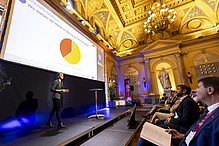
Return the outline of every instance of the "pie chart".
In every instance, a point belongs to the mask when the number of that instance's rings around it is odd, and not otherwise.
[[[76,64],[80,61],[81,55],[78,45],[73,41],[70,39],[63,39],[60,44],[60,51],[63,57],[68,63],[72,64]]]

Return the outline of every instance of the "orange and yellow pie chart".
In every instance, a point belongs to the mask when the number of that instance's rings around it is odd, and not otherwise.
[[[78,46],[75,42],[70,39],[63,39],[60,44],[60,51],[63,57],[68,63],[72,64],[76,64],[80,61],[81,57],[81,54]]]

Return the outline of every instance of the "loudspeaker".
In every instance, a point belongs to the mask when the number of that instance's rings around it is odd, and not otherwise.
[[[130,91],[134,91],[134,86],[130,86]]]

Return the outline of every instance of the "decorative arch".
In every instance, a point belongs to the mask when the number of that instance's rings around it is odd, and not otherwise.
[[[110,76],[112,73],[112,69],[114,66],[118,75],[119,71],[118,67],[114,64],[111,66],[110,72]]]
[[[196,66],[202,64],[210,63],[215,62],[219,62],[219,57],[214,54],[208,53],[202,53],[204,54],[200,54],[195,57],[193,61],[195,67]]]
[[[212,10],[208,7],[203,5],[201,8],[196,5],[190,9],[184,18],[181,24],[179,32],[182,34],[184,34],[192,32],[199,30],[204,30],[204,29],[213,27],[216,23],[215,16]],[[213,19],[208,19],[211,18]]]
[[[218,56],[216,57],[219,58],[219,54],[216,54],[216,52],[207,52],[200,54],[200,52],[197,52],[191,56],[191,60],[192,60],[194,65],[195,65],[194,62],[196,61],[197,57],[203,54],[209,54],[214,56]]]
[[[142,93],[141,83],[140,74],[140,70],[134,66],[127,66],[123,71],[123,75],[122,73],[124,80],[126,79],[130,79],[130,86],[134,87],[133,88],[133,91],[130,92],[132,92],[131,95],[141,95]],[[127,73],[126,75],[126,71],[130,68],[132,68],[132,73]]]
[[[176,64],[175,60],[164,59],[156,61],[153,65],[152,63],[152,69],[151,67],[152,70],[150,71],[155,72],[156,70],[156,66],[161,63],[167,63],[171,65],[172,69],[173,69],[177,68],[177,64]]]
[[[123,76],[125,71],[125,70],[129,68],[129,67],[133,67],[134,68],[140,73],[140,69],[134,66],[126,66],[121,72]]]

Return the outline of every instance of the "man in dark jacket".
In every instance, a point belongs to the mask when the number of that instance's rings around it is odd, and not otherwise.
[[[156,122],[156,126],[157,125],[163,128],[168,129],[168,128],[175,129],[181,132],[181,133],[185,133],[190,127],[199,117],[199,109],[197,104],[189,95],[191,91],[191,88],[185,85],[178,85],[177,88],[177,96],[180,97],[180,103],[176,110],[175,114],[167,119],[168,120],[160,120]]]

